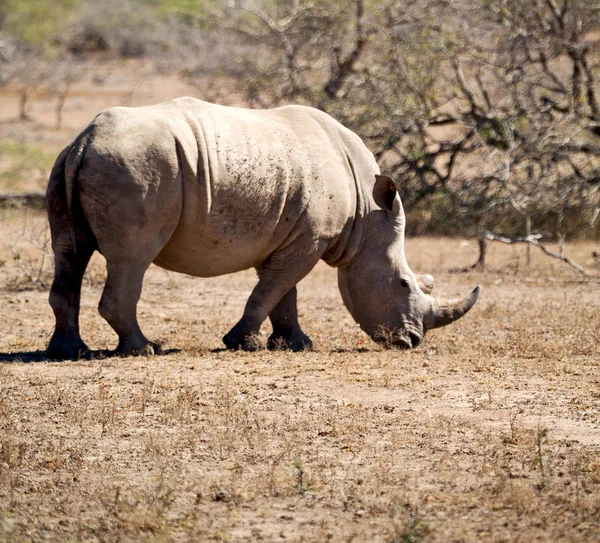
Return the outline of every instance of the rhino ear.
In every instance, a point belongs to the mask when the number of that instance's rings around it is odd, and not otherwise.
[[[375,175],[376,179],[373,191],[373,196],[376,203],[383,209],[389,211],[393,211],[395,199],[398,191],[397,190],[395,182],[391,177],[383,175]]]

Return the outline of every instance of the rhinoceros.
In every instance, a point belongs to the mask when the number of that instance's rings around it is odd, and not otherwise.
[[[298,323],[296,285],[321,259],[338,270],[338,281],[344,304],[358,324],[371,338],[388,346],[407,348],[418,346],[427,330],[451,323],[469,311],[478,298],[479,286],[463,299],[444,300],[431,297],[432,277],[415,275],[408,266],[404,250],[405,216],[395,181],[381,174],[373,155],[357,135],[320,110],[294,105],[265,110],[225,107],[190,98],[181,98],[160,104],[138,108],[116,107],[103,112],[60,154],[53,168],[47,190],[47,204],[55,262],[55,274],[49,298],[57,322],[46,353],[52,358],[77,358],[88,350],[79,333],[80,290],[84,271],[95,249],[106,258],[107,277],[98,310],[118,335],[117,354],[154,354],[161,348],[145,337],[137,321],[136,310],[146,269],[153,263],[165,269],[206,278],[256,268],[259,281],[248,299],[242,317],[222,339],[229,349],[256,350],[256,334],[268,316],[273,328],[268,348],[308,349],[313,345]]]

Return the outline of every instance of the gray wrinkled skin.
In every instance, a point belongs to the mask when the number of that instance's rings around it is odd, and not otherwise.
[[[296,285],[321,259],[337,269],[344,302],[355,319],[372,338],[388,345],[417,346],[426,330],[458,319],[475,303],[479,289],[463,300],[441,301],[431,298],[432,276],[414,276],[404,257],[404,213],[392,179],[381,176],[375,160],[359,138],[327,115],[310,107],[291,106],[261,111],[217,106],[187,97],[149,107],[109,109],[98,115],[79,137],[62,152],[53,169],[46,194],[55,260],[55,277],[49,298],[57,323],[47,351],[50,357],[75,358],[88,351],[78,332],[81,279],[92,252],[99,250],[107,259],[107,279],[98,310],[120,337],[116,352],[128,354],[151,354],[161,349],[144,336],[135,317],[144,274],[152,262],[164,268],[196,276],[209,277],[255,267],[259,280],[249,299],[242,318],[223,339],[227,347],[252,350],[261,324],[269,316],[274,329],[267,346],[299,350],[312,347],[310,339],[302,332],[297,319]]]

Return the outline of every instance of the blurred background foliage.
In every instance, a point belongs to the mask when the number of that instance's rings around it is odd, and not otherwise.
[[[286,103],[302,103],[323,109],[359,134],[374,153],[383,170],[398,179],[409,218],[409,232],[471,235],[491,231],[512,237],[539,234],[549,238],[600,237],[600,104],[597,75],[600,64],[600,6],[586,0],[103,0],[0,0],[0,87],[18,88],[21,96],[20,122],[28,122],[27,103],[29,93],[43,88],[57,101],[55,126],[60,127],[62,107],[75,86],[89,76],[89,66],[140,59],[151,63],[157,73],[176,76],[197,87],[196,97],[251,107],[272,107]],[[11,164],[21,164],[31,153],[16,159],[13,150]]]
[[[0,29],[15,39],[27,43],[48,46],[60,36],[60,28],[69,23],[72,18],[76,16],[76,11],[80,6],[82,0],[28,0],[24,1],[18,0],[0,0]]]

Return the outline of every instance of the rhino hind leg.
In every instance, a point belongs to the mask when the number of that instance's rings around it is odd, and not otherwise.
[[[182,200],[181,185],[182,181],[170,133],[163,134],[157,131],[153,145],[137,155],[130,150],[129,139],[125,143],[116,138],[107,150],[92,141],[86,151],[86,160],[78,177],[78,184],[81,206],[97,242],[98,248],[106,260],[107,278],[98,308],[100,314],[118,335],[117,355],[147,355],[160,353],[160,346],[145,337],[140,328],[136,314],[144,276],[151,263],[164,248],[175,231],[181,215]],[[131,135],[133,140],[141,134]]]
[[[268,339],[267,346],[268,350],[290,350],[295,352],[312,349],[312,341],[301,329],[298,321],[297,302],[297,289],[295,286],[287,293],[273,310],[269,316],[273,328],[273,332]]]
[[[56,322],[55,329],[46,352],[48,357],[54,359],[77,359],[87,354],[89,350],[81,338],[79,328],[79,318],[81,287],[84,273],[95,248],[90,244],[78,244],[76,253],[55,252],[55,274],[49,297],[49,301],[55,315]]]
[[[147,339],[140,328],[137,318],[137,306],[141,293],[144,274],[151,263],[128,258],[107,258],[107,278],[98,309],[101,315],[105,319],[118,335],[119,340],[115,353],[122,355],[149,355],[162,353],[161,347]]]

